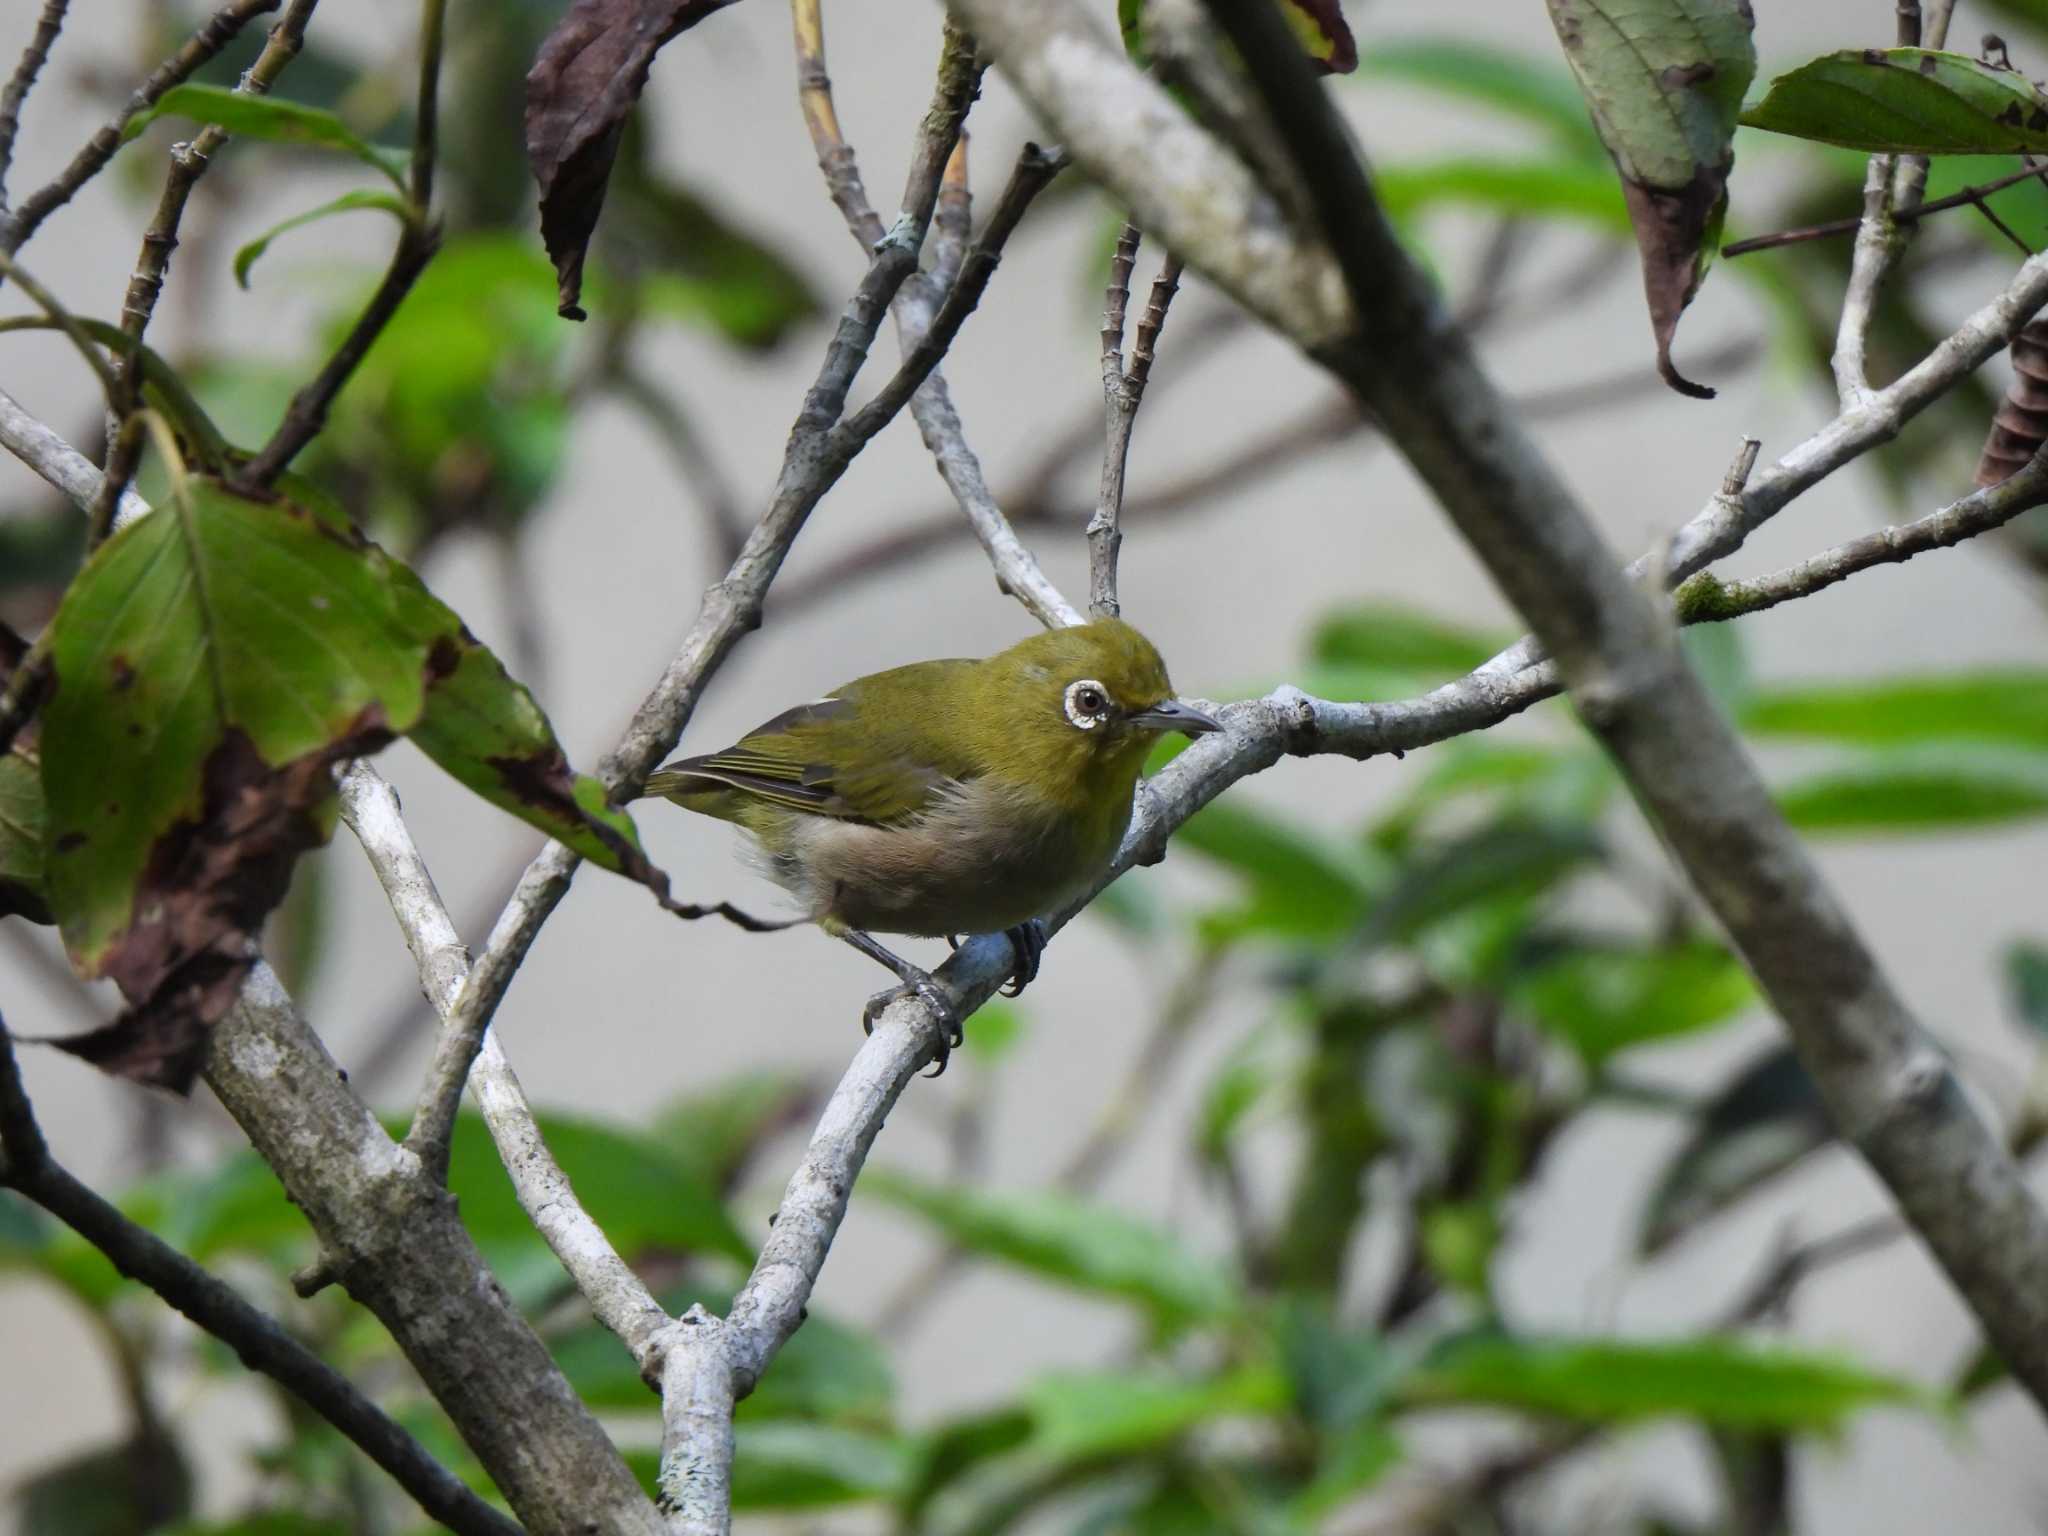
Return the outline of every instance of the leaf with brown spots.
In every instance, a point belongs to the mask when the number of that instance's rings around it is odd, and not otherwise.
[[[579,304],[583,265],[628,117],[646,85],[653,57],[663,45],[733,0],[576,0],[542,45],[526,80],[525,140],[529,163],[539,187],[542,236],[558,275],[559,313],[572,320],[586,317]]]
[[[572,777],[537,706],[408,569],[359,536],[287,500],[255,501],[196,477],[170,505],[125,528],[94,554],[68,592],[51,629],[55,687],[42,719],[42,789],[47,811],[44,893],[80,973],[116,979],[132,1006],[117,1022],[67,1047],[121,1074],[179,1089],[189,1086],[209,1026],[231,1003],[255,956],[254,934],[285,893],[294,860],[332,832],[334,767],[408,732],[467,783],[460,757],[479,740],[550,758],[556,797],[484,792],[603,865],[647,882],[665,899],[667,882],[641,856],[630,821],[604,807],[595,782]]]
[[[1620,175],[1640,251],[1660,374],[1673,389],[1696,398],[1713,398],[1714,390],[1683,379],[1669,356],[1678,320],[1696,292],[1718,245],[1733,162],[1732,140],[1744,94],[1756,68],[1750,0],[1547,0],[1554,26],[1600,135]]]
[[[32,726],[20,734],[8,752],[0,757],[0,917],[17,916],[46,925],[54,921],[43,896],[44,834],[45,813],[40,778],[40,758]]]
[[[1815,59],[1773,80],[1762,101],[1741,117],[1745,126],[1874,153],[1955,154],[2039,153],[2048,150],[2048,95],[2021,74],[1958,54],[1910,48],[1842,50]]]

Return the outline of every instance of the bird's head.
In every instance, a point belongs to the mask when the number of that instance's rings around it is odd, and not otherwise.
[[[1176,731],[1192,737],[1223,729],[1212,717],[1176,699],[1164,664],[1154,646],[1132,626],[1117,618],[1037,634],[985,662],[990,686],[1004,698],[1008,746],[1031,772],[1094,779],[1106,769],[1113,778],[1134,777],[1152,745],[1164,734]]]

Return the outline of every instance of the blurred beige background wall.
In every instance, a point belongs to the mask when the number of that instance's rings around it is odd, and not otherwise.
[[[712,923],[680,928],[624,882],[584,872],[497,1017],[505,1047],[541,1104],[634,1117],[694,1080],[769,1060],[834,1075],[855,1045],[860,1001],[879,984],[871,964],[808,931],[754,938]],[[1288,677],[1313,617],[1345,599],[1389,597],[1512,627],[1481,571],[1398,461],[1356,441],[1166,523],[1133,522],[1124,551],[1125,611],[1158,641],[1184,691],[1218,697]],[[536,538],[548,659],[542,696],[574,758],[595,760],[661,667],[714,572],[689,491],[640,423],[605,409],[580,422],[564,490]],[[1630,1271],[1628,1219],[1675,1126],[1612,1112],[1589,1118],[1551,1159],[1503,1282],[1507,1306],[1529,1321],[1650,1333],[1693,1323],[1757,1264],[1783,1222],[1814,1232],[1880,1204],[1862,1169],[1831,1153],[1652,1276]],[[2010,1106],[2027,1061],[2000,1009],[1993,958],[2003,941],[2040,927],[2048,832],[2001,830],[1981,837],[1827,846],[1824,864],[1907,993],[1991,1100]],[[665,51],[653,77],[663,155],[794,254],[835,304],[858,276],[858,256],[822,191],[795,104],[786,12],[770,0],[749,0]],[[2048,1438],[2034,1413],[2007,1392],[1952,1425],[1904,1412],[1868,1415],[1833,1454],[1803,1461],[1799,1529],[1823,1536],[1907,1536],[1934,1528],[2011,1536],[2048,1524]],[[768,619],[719,676],[685,741],[719,746],[779,707],[874,668],[929,655],[984,653],[1027,631],[971,545],[957,543],[900,574]],[[2007,561],[1974,546],[1891,568],[1743,624],[1758,671],[1773,678],[2041,659],[2048,629],[2035,592]],[[1098,400],[1096,324],[1083,265],[1100,221],[1069,209],[1027,223],[947,367],[969,433],[1000,491],[1057,430]],[[1704,503],[1745,431],[1779,453],[1833,413],[1811,380],[1752,365],[1701,404],[1647,383],[1610,407],[1544,425],[1540,435],[1624,553],[1641,550]],[[992,1112],[990,1181],[1032,1186],[1068,1152],[1137,1042],[1151,978],[1098,924],[1062,936],[1023,1006],[1030,1028]],[[897,1357],[909,1416],[989,1399],[1030,1368],[1100,1357],[1127,1324],[1118,1314],[1010,1279],[979,1273],[946,1293]],[[1222,301],[1194,281],[1168,331],[1132,459],[1134,493],[1328,397],[1318,372],[1275,342],[1248,336],[1183,378],[1175,342]],[[118,1429],[118,1395],[79,1318],[37,1285],[0,1276],[0,1482]],[[1800,1307],[1797,1334],[1932,1381],[1969,1347],[1967,1320],[1920,1252],[1903,1246],[1814,1283]],[[878,203],[893,202],[936,48],[936,6],[866,3],[827,8],[838,105]],[[714,449],[750,504],[766,493],[823,327],[765,363],[670,329],[649,359],[716,430]],[[1510,391],[1525,393],[1642,370],[1650,351],[1638,288],[1625,276],[1595,301],[1491,339],[1486,357]],[[346,1064],[404,991],[410,961],[365,869],[344,839],[334,864],[343,916],[315,1021]],[[400,748],[387,761],[420,841],[457,916],[480,912],[534,841]],[[908,420],[895,423],[822,505],[790,561],[792,581],[945,497]],[[275,252],[246,295],[212,275],[209,321],[296,354],[311,310],[303,291],[336,292],[339,255],[380,261],[384,229],[343,221]],[[17,188],[44,178],[106,112],[80,85],[87,68],[125,71],[126,0],[84,0],[24,124]],[[110,174],[37,238],[32,265],[77,309],[111,313],[133,258],[141,214]],[[120,1174],[135,1093],[51,1052],[24,1052],[30,1087],[60,1154],[87,1177]],[[1159,1092],[1159,1114],[1108,1195],[1206,1239],[1173,1131],[1202,1063],[1255,1020],[1241,1003]],[[1374,157],[1508,145],[1506,129],[1389,85],[1336,87]],[[1351,825],[1424,765],[1291,761],[1235,791],[1314,825]],[[1449,30],[1545,54],[1556,47],[1539,0],[1351,1],[1360,39]],[[925,1252],[923,1236],[857,1198],[817,1299],[840,1314],[868,1316]],[[1868,529],[1884,510],[1869,475],[1852,469],[1803,499],[1731,563],[1737,574],[1775,567]],[[1825,47],[1890,39],[1891,0],[1757,0],[1764,75]],[[773,899],[733,861],[724,829],[655,807],[640,817],[653,852],[689,898]],[[1666,1486],[1681,1505],[1706,1506],[1709,1475],[1678,1435],[1628,1438],[1570,1496],[1597,1512],[1601,1483]],[[58,345],[8,337],[0,384],[68,433],[94,420],[85,379]],[[485,551],[469,543],[440,550],[426,575],[489,641],[510,628]],[[882,1163],[931,1164],[942,1155],[938,1113],[966,1087],[959,1073],[912,1089],[878,1147]],[[1750,289],[1717,275],[1680,330],[1679,362],[1771,323]],[[234,1467],[252,1432],[251,1399],[195,1380],[169,1400],[204,1423],[208,1470]],[[73,1030],[84,1021],[66,994],[0,951],[0,1006],[21,1035]],[[972,118],[977,185],[988,194],[1031,124],[994,78]],[[411,9],[395,0],[327,0],[315,28],[372,46],[410,34]],[[1651,1054],[1654,1076],[1698,1085],[1775,1027],[1760,1016],[1741,1039]],[[1481,225],[1448,219],[1435,242],[1452,288],[1471,265]],[[1069,593],[1085,588],[1083,545],[1073,536],[1039,548]],[[271,180],[277,196],[236,210],[249,231],[315,198]],[[1203,877],[1185,855],[1131,877],[1175,890]],[[764,1221],[794,1151],[770,1157],[750,1209]],[[32,5],[0,6],[0,50],[27,32]],[[490,6],[454,0],[454,30],[490,25]],[[1982,268],[1953,295],[1958,315],[1992,291]],[[202,1105],[182,1139],[203,1146],[216,1134]],[[26,472],[0,461],[0,494],[18,491]],[[166,335],[193,324],[173,294]],[[1086,463],[1068,484],[1078,501],[1093,485]],[[1965,0],[1958,36],[1982,29]]]

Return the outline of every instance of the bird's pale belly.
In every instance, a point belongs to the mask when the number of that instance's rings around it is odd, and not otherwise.
[[[1082,891],[1106,867],[1128,822],[1129,811],[1092,830],[1066,819],[989,815],[980,795],[968,789],[912,823],[892,827],[807,817],[791,830],[787,855],[772,860],[776,877],[797,894],[814,920],[872,931],[927,936],[1000,931],[1048,913]]]

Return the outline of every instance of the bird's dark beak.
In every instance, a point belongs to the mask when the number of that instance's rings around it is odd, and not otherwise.
[[[1136,712],[1129,717],[1130,724],[1163,731],[1177,731],[1191,738],[1224,730],[1222,724],[1210,716],[1180,701],[1169,699],[1149,709]]]

